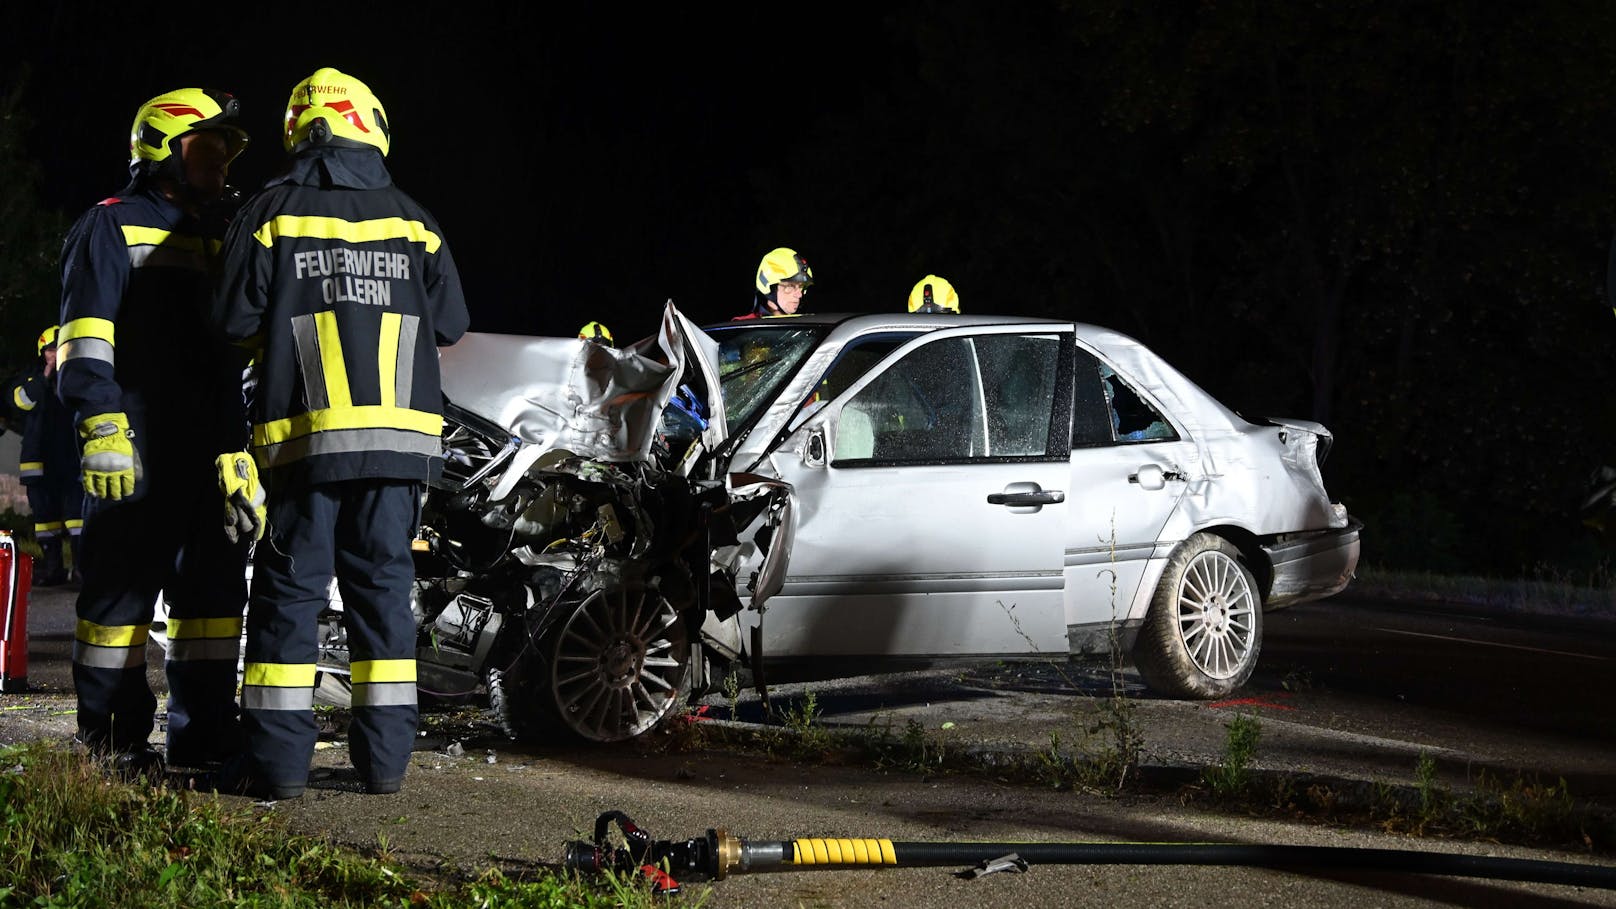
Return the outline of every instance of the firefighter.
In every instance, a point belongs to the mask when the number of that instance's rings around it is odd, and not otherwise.
[[[469,319],[457,270],[442,231],[432,214],[393,184],[385,161],[390,145],[390,124],[381,102],[362,81],[333,68],[321,68],[294,87],[286,109],[284,148],[293,156],[288,169],[249,201],[230,229],[214,315],[228,337],[255,349],[255,373],[249,405],[253,454],[267,494],[268,537],[257,549],[248,614],[242,701],[247,740],[246,759],[221,775],[220,786],[268,798],[297,798],[305,789],[317,731],[313,712],[318,618],[335,574],[351,653],[352,721],[349,731],[350,757],[368,793],[399,791],[418,726],[411,551],[424,485],[441,472],[442,397],[436,347],[453,343],[466,331]],[[255,485],[225,469],[220,481],[238,487]]]
[[[929,274],[914,285],[908,299],[908,312],[913,313],[960,313],[960,304],[958,294],[950,282],[935,275]]]
[[[792,249],[781,247],[768,252],[759,263],[755,280],[756,294],[751,312],[736,317],[732,321],[754,319],[767,316],[797,314],[809,287],[813,284],[813,274],[805,259]]]
[[[38,338],[39,369],[14,388],[14,406],[27,414],[19,458],[21,482],[25,485],[34,522],[35,538],[41,549],[41,563],[32,583],[42,587],[59,586],[71,580],[63,552],[77,553],[77,542],[82,530],[81,505],[83,494],[78,473],[79,451],[72,415],[55,392],[58,326],[51,325]]]
[[[209,234],[219,201],[228,196],[227,169],[247,143],[235,97],[223,92],[187,87],[160,95],[138,108],[129,137],[131,181],[122,192],[91,207],[70,229],[63,248],[57,390],[81,438],[80,476],[85,494],[73,670],[78,699],[78,740],[128,774],[157,772],[163,758],[148,745],[156,707],[144,667],[147,635],[160,590],[170,603],[166,756],[171,762],[193,766],[220,758],[240,736],[234,696],[244,596],[246,544],[233,544],[218,531],[213,461],[218,452],[238,447],[247,427],[239,389],[242,361],[209,325],[210,276],[219,238]]]
[[[598,321],[591,321],[581,328],[578,334],[578,339],[595,341],[609,347],[614,345],[613,337],[605,325]]]

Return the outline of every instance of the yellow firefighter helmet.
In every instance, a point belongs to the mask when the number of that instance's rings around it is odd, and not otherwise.
[[[760,295],[772,300],[777,283],[784,282],[800,283],[804,288],[813,284],[813,275],[805,259],[793,249],[782,247],[771,251],[762,258],[759,265],[756,278],[756,289]]]
[[[960,314],[960,305],[958,294],[950,282],[935,275],[929,274],[913,287],[908,299],[908,311],[912,313],[947,313]]]
[[[382,104],[362,81],[329,67],[319,69],[293,89],[286,108],[284,143],[286,151],[296,153],[310,146],[325,144],[376,148],[385,156],[390,148],[390,127]]]
[[[186,134],[205,130],[217,130],[225,135],[231,161],[248,145],[248,134],[239,126],[240,108],[238,100],[229,93],[197,88],[184,88],[154,97],[139,108],[130,131],[130,169],[133,176],[151,175],[168,166],[177,168],[179,160],[179,142]]]
[[[599,321],[591,321],[582,327],[578,334],[579,339],[596,341],[610,346],[614,343],[613,338],[608,328]]]

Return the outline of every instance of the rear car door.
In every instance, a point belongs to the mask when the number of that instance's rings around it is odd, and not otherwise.
[[[1161,541],[1162,534],[1198,468],[1197,448],[1167,413],[1129,380],[1085,347],[1076,347],[1074,366],[1074,402],[1066,562],[1067,617],[1073,653],[1109,653],[1116,624],[1141,617],[1150,591],[1140,589],[1152,559],[1164,559],[1176,541]]]
[[[795,488],[798,523],[784,587],[771,601],[762,627],[765,659],[1066,654],[1062,571],[1069,455],[1072,337],[1058,326],[979,326],[932,332],[899,347],[792,433],[770,458],[778,474]]]

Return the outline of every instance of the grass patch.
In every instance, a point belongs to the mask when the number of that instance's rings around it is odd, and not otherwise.
[[[1227,726],[1227,737],[1223,755],[1219,763],[1204,769],[1202,779],[1215,796],[1227,799],[1243,797],[1251,790],[1252,784],[1248,769],[1261,735],[1261,723],[1256,717],[1246,714],[1238,714]]]
[[[0,907],[150,906],[313,907],[556,907],[666,906],[635,879],[609,876],[584,880],[548,870],[520,880],[493,869],[468,880],[444,882],[425,878],[389,859],[384,850],[363,855],[339,848],[320,838],[291,835],[276,816],[231,806],[211,795],[156,786],[111,782],[93,759],[58,746],[38,742],[0,750]]]
[[[1220,767],[1204,769],[1199,782],[1179,789],[1180,800],[1211,808],[1300,821],[1376,829],[1408,836],[1494,842],[1537,847],[1567,848],[1594,854],[1609,854],[1616,850],[1616,815],[1574,799],[1563,779],[1548,784],[1524,772],[1507,779],[1483,771],[1468,791],[1456,792],[1439,780],[1437,762],[1427,752],[1419,755],[1411,782],[1317,779],[1306,774],[1236,771],[1240,752],[1257,741],[1231,723],[1228,753]]]

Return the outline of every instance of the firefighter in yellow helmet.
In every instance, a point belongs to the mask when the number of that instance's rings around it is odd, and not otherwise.
[[[805,259],[793,249],[782,247],[770,251],[760,261],[755,280],[756,294],[752,311],[734,319],[743,320],[776,315],[792,315],[798,312],[808,287],[813,284],[813,273]]]
[[[470,324],[461,283],[441,226],[427,210],[394,184],[387,166],[391,125],[381,102],[364,82],[339,70],[323,67],[293,87],[285,112],[284,148],[293,156],[288,169],[246,203],[226,239],[221,281],[212,312],[225,337],[258,350],[250,408],[252,447],[221,459],[219,478],[246,518],[261,469],[267,500],[267,542],[256,550],[244,659],[242,708],[248,751],[221,776],[222,787],[268,798],[294,798],[304,792],[318,732],[313,711],[317,656],[317,623],[334,573],[342,592],[353,688],[349,757],[368,793],[398,792],[418,728],[412,547],[423,486],[442,471],[442,397],[437,348],[457,341]]]
[[[609,347],[614,345],[613,337],[605,325],[598,321],[591,321],[582,327],[578,334],[578,339],[595,341]]]
[[[247,144],[237,99],[225,92],[187,87],[156,96],[139,107],[128,133],[130,184],[78,217],[64,241],[56,389],[82,440],[79,466],[84,512],[73,666],[79,741],[130,774],[159,770],[162,758],[146,744],[154,725],[155,702],[144,668],[147,634],[160,590],[170,605],[166,755],[170,762],[193,765],[220,758],[240,738],[235,699],[237,651],[245,589],[246,541],[232,542],[217,528],[218,493],[210,464],[217,453],[239,445],[245,424],[239,387],[245,356],[220,340],[207,319],[215,251],[225,225],[212,210],[228,193],[228,167]]]
[[[79,480],[79,449],[72,416],[55,393],[58,325],[51,325],[39,336],[36,348],[38,358],[36,370],[13,388],[13,407],[25,414],[20,453],[20,480],[26,488],[30,511],[33,515],[35,538],[43,554],[32,583],[42,587],[57,586],[70,581],[64,551],[75,553],[82,526],[81,511],[83,492]]]
[[[959,297],[953,285],[945,279],[932,274],[928,275],[915,284],[909,296],[907,305],[909,313],[960,313]]]

